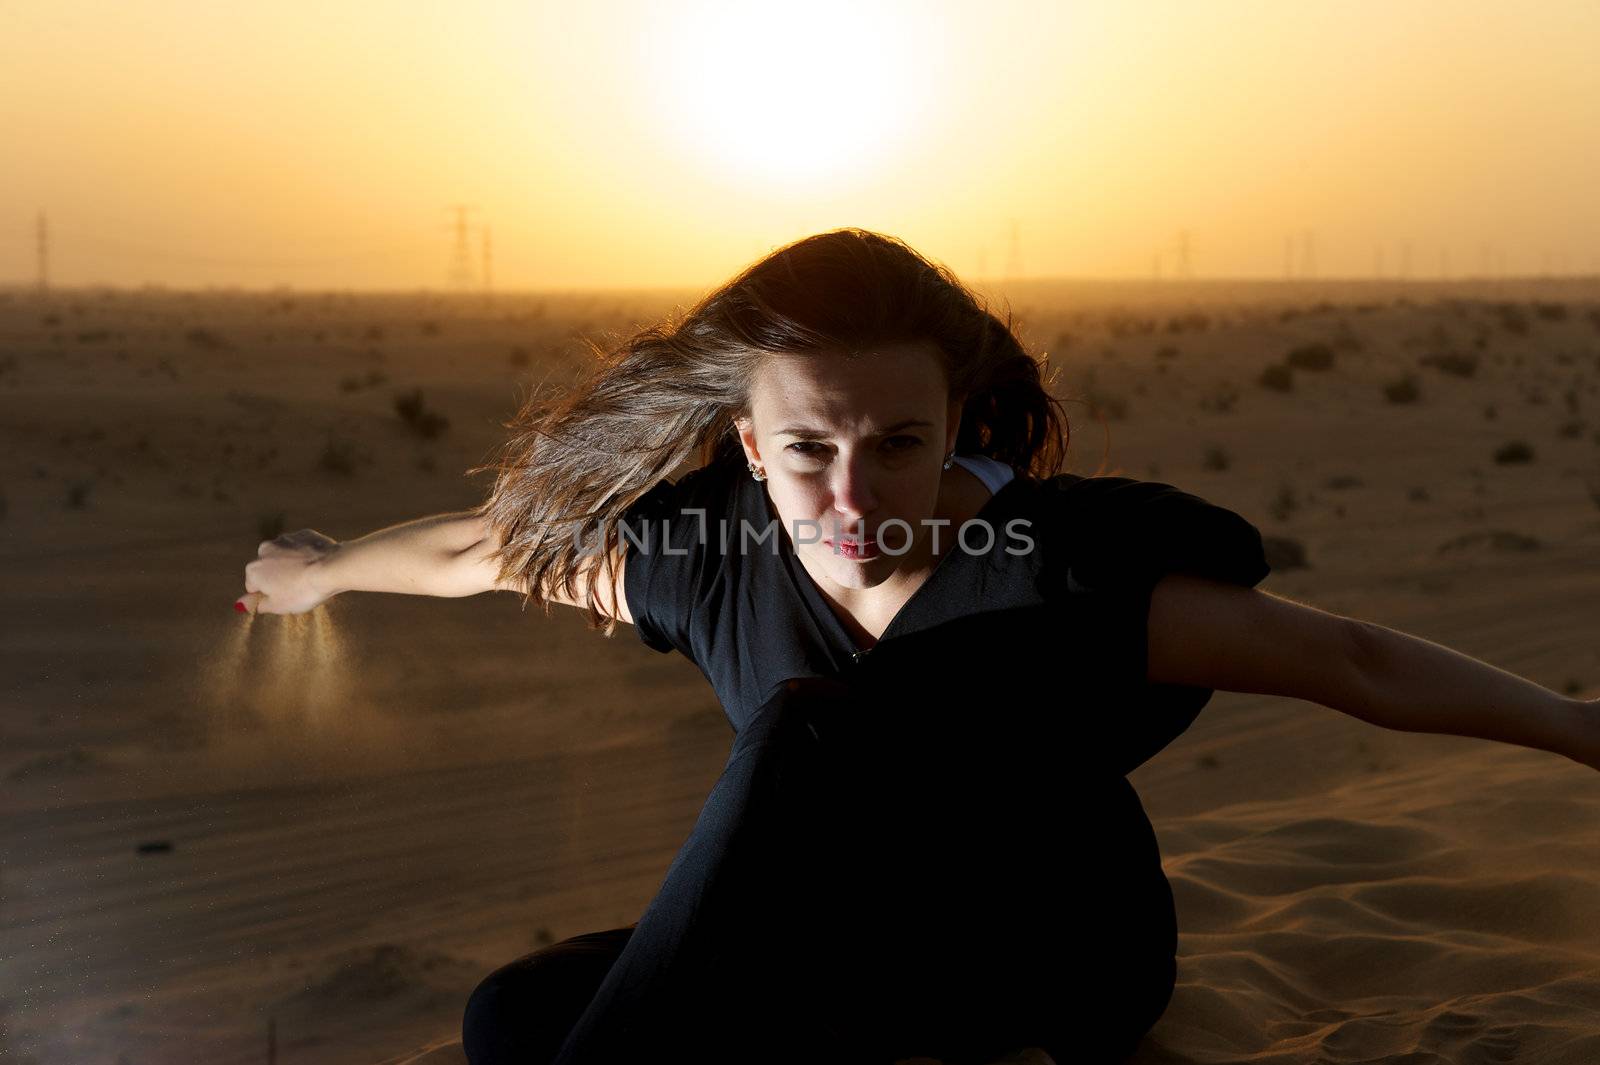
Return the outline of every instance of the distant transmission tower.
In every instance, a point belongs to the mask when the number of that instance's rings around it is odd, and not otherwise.
[[[37,281],[39,292],[48,292],[48,266],[49,256],[47,219],[44,211],[40,210],[37,216],[36,230],[37,248],[37,266],[38,274]]]
[[[1017,220],[1011,219],[1005,280],[1009,281],[1020,277],[1022,269],[1020,246],[1019,226]]]
[[[468,212],[476,210],[474,205],[454,205],[444,209],[455,214],[455,220],[451,227],[454,231],[454,241],[448,277],[450,286],[464,290],[472,289],[474,283],[469,235],[470,229],[467,219]]]
[[[481,269],[484,295],[488,296],[492,294],[492,248],[490,228],[486,222],[483,229],[481,247]]]
[[[1313,232],[1308,229],[1301,232],[1301,276],[1307,279],[1315,278],[1315,246]]]
[[[1189,232],[1185,229],[1179,231],[1176,244],[1177,261],[1175,275],[1178,279],[1185,280],[1192,279]]]

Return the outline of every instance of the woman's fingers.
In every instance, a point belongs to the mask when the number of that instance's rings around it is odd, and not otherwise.
[[[282,534],[272,539],[263,541],[258,545],[258,557],[287,554],[309,548],[319,551],[326,551],[337,543],[333,539],[313,529],[302,529],[292,532]]]
[[[260,603],[264,597],[260,592],[248,592],[235,601],[234,607],[237,612],[255,614],[259,612]]]

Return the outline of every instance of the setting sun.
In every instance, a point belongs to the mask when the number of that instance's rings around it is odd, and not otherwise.
[[[691,162],[728,177],[789,189],[818,190],[818,184],[833,186],[870,171],[918,133],[928,114],[927,86],[916,76],[915,57],[930,50],[926,22],[902,13],[833,1],[798,7],[708,3],[660,9],[658,32],[640,34],[644,80],[668,139]]]

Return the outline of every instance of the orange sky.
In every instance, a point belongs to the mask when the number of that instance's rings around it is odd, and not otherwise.
[[[775,245],[824,229],[853,224],[898,235],[968,278],[1174,276],[1184,231],[1195,277],[1355,276],[1600,273],[1600,2],[1395,2],[926,2],[432,3],[368,0],[247,5],[205,0],[0,0],[0,284],[35,279],[37,211],[47,211],[52,282],[370,288],[448,288],[453,244],[447,205],[471,203],[471,270],[480,273],[483,222],[490,227],[495,288],[712,285]]]

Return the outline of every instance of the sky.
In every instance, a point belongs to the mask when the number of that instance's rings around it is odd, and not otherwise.
[[[1485,3],[1478,0],[1108,0],[1102,3],[918,0],[475,2],[296,0],[250,5],[201,0],[0,0],[0,284],[36,282],[42,212],[50,283],[374,289],[696,287],[718,284],[775,247],[823,230],[853,225],[894,235],[966,278],[1123,278],[1428,277],[1600,274],[1600,2]]]

